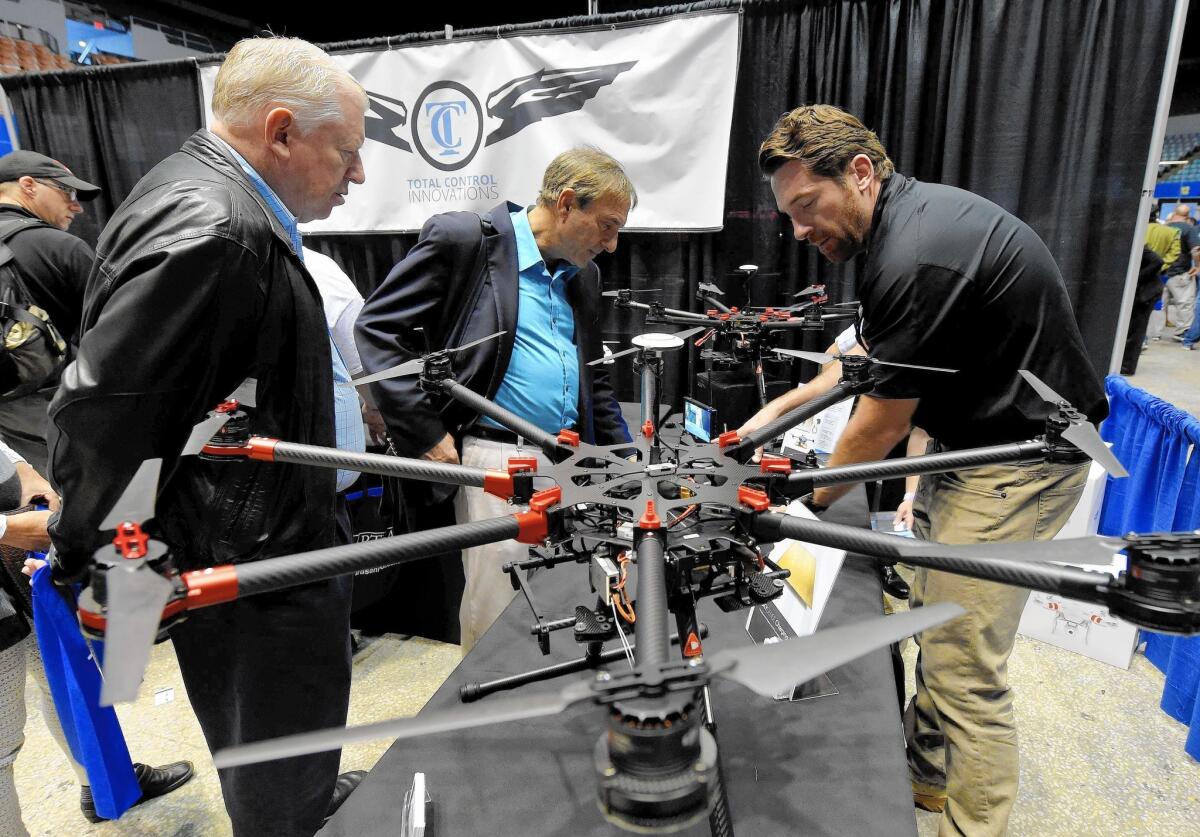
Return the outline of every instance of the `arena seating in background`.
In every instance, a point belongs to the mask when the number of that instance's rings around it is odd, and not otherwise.
[[[0,76],[26,72],[53,71],[75,69],[81,67],[65,55],[55,52],[48,45],[0,34]],[[95,50],[88,54],[92,65],[107,65],[131,63],[132,59]],[[10,25],[3,28],[10,30],[15,28]]]
[[[1193,157],[1200,149],[1200,132],[1175,134],[1165,137],[1160,161],[1187,161],[1182,165],[1162,168],[1158,179],[1159,183],[1174,182],[1190,182],[1200,180],[1200,160]]]
[[[0,35],[0,74],[9,74],[32,71],[43,71],[68,69],[74,66],[68,57],[52,51],[47,45]]]
[[[1165,136],[1162,153],[1160,159],[1164,161],[1186,159],[1200,147],[1200,133],[1184,133]]]

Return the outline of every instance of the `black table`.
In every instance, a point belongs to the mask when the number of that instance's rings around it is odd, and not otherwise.
[[[916,831],[890,656],[884,648],[830,673],[837,695],[789,703],[769,701],[735,684],[717,680],[712,688],[717,734],[733,822],[738,837],[786,835],[906,835]],[[537,837],[622,834],[601,818],[596,803],[592,749],[605,728],[603,709],[583,704],[559,716],[395,742],[320,835],[328,837],[400,834],[402,801],[416,771],[425,772],[436,837],[473,835]],[[528,628],[533,620],[523,597],[518,596],[427,705],[440,708],[457,705],[460,685],[509,675],[582,655],[568,630],[553,634],[550,657],[542,657]],[[846,560],[823,617],[822,628],[873,617],[881,613],[881,592],[875,569],[868,561]],[[567,564],[534,575],[534,594],[547,619],[572,615],[575,604],[591,603],[585,566]],[[709,628],[706,651],[749,644],[744,628],[747,610],[725,615],[708,599],[699,603],[699,617]],[[860,525],[867,519],[863,492],[859,488],[829,510],[825,518]],[[561,680],[523,687],[531,693],[561,688]]]

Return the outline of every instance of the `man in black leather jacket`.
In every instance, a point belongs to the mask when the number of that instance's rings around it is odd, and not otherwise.
[[[200,131],[140,181],[103,231],[87,289],[78,359],[65,373],[51,408],[51,478],[68,501],[50,530],[59,556],[53,570],[58,581],[85,578],[93,550],[108,540],[99,525],[143,459],[163,457],[155,526],[182,570],[224,563],[238,563],[330,546],[334,543],[334,471],[277,464],[209,462],[178,456],[193,426],[249,377],[257,380],[256,407],[248,410],[252,433],[328,447],[335,443],[332,362],[320,296],[301,259],[297,223],[325,217],[364,176],[359,155],[367,100],[362,88],[321,50],[301,40],[267,38],[242,41],[230,52],[215,81],[212,132]],[[211,749],[345,723],[350,680],[348,577],[233,602],[195,613],[171,631],[189,697]],[[225,802],[236,835],[305,835],[315,833],[330,808],[337,782],[341,799],[354,785],[337,780],[338,752],[220,771]]]

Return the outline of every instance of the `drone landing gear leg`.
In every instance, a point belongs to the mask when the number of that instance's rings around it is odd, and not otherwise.
[[[767,390],[763,365],[763,361],[761,356],[755,359],[755,368],[754,366],[757,395],[760,408],[764,407],[768,404]]]
[[[686,637],[681,650],[684,659],[694,659],[702,654],[702,629],[695,611],[695,602],[689,593],[677,597],[674,609],[679,636]],[[716,763],[713,775],[715,779],[708,819],[712,837],[730,837],[734,835],[724,780],[719,741],[716,750]],[[716,741],[717,732],[710,690],[707,685],[700,690],[704,725]]]
[[[465,703],[474,701],[497,692],[508,690],[570,674],[597,668],[607,664],[618,662],[626,657],[626,651],[622,648],[602,652],[602,642],[588,642],[584,657],[563,662],[515,675],[490,681],[466,684],[460,688],[460,700]],[[700,638],[707,637],[707,626],[700,625]],[[672,636],[671,644],[679,644],[679,636]]]

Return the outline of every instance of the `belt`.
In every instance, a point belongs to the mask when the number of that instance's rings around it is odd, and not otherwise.
[[[517,434],[510,430],[486,425],[479,423],[475,423],[464,435],[483,439],[500,443],[516,445],[517,441]]]

